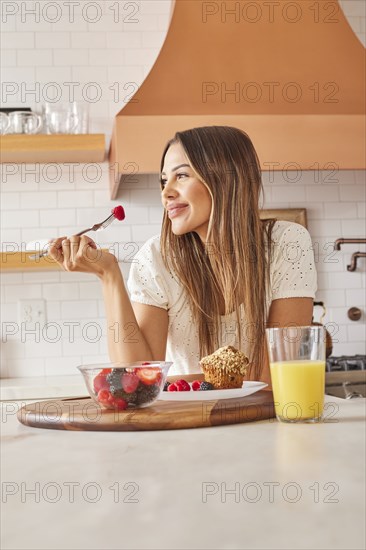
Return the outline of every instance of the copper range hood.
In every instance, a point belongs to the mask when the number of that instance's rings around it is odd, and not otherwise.
[[[116,116],[110,150],[111,197],[115,198],[123,175],[135,173],[157,173],[163,147],[176,131],[203,125],[232,125],[245,130],[253,140],[264,170],[300,169],[365,169],[365,49],[352,30],[337,1],[321,2],[306,0],[299,2],[257,0],[253,2],[231,1],[176,0],[173,6],[169,30],[159,55],[150,73],[130,101]]]

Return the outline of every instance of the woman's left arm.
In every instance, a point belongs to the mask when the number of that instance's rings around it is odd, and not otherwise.
[[[286,298],[273,300],[271,304],[267,321],[266,327],[304,326],[307,326],[311,324],[313,313],[313,299],[308,297],[298,297],[294,298]],[[267,354],[265,354],[266,359],[262,373],[261,378],[262,381],[268,383],[268,389],[271,389],[271,382],[269,366]]]
[[[271,327],[298,326],[307,326],[311,324],[313,313],[313,299],[308,297],[297,297],[295,298],[285,298],[273,300],[271,304],[267,321],[267,327]]]

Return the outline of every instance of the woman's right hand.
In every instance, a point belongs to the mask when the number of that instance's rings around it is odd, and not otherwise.
[[[118,267],[118,262],[116,257],[107,251],[101,250],[91,238],[86,235],[81,236],[61,237],[50,241],[48,254],[60,265],[67,271],[83,272],[95,274],[101,278]]]

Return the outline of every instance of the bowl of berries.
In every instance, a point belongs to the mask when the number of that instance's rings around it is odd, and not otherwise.
[[[124,410],[128,408],[140,408],[149,406],[157,399],[165,384],[168,372],[172,364],[171,362],[155,361],[148,362],[120,363],[85,365],[77,367],[82,374],[88,391],[93,400],[105,409],[111,409]]]

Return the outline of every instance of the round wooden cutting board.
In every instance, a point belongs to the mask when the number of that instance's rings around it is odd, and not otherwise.
[[[145,408],[120,411],[107,410],[101,409],[90,397],[35,402],[23,406],[18,413],[18,420],[25,425],[40,428],[67,430],[105,431],[127,431],[160,430],[206,427],[251,422],[275,417],[272,391],[261,390],[245,397],[207,401],[157,401],[152,405]]]

